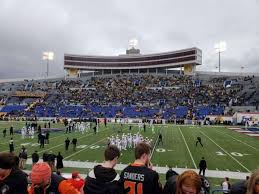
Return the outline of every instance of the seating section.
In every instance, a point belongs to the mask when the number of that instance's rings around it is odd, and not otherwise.
[[[12,113],[13,111],[13,113],[18,112],[16,113],[20,112],[23,112],[25,110],[26,106],[22,105],[7,105],[3,107],[0,112]]]
[[[2,111],[9,113],[15,117],[15,113],[22,114],[27,117],[65,117],[78,118],[105,117],[109,118],[113,117],[136,118],[142,117],[146,118],[179,119],[203,119],[208,115],[223,115],[225,107],[232,106],[258,106],[259,102],[258,87],[259,79],[255,77],[245,77],[241,78],[235,77],[216,77],[200,76],[198,77],[175,75],[162,76],[158,75],[147,74],[145,75],[121,75],[92,77],[81,79],[71,79],[65,80],[61,79],[36,81],[26,81],[18,83],[0,84],[0,90],[5,94],[0,94],[2,97]],[[30,91],[30,94],[43,92],[47,94],[42,96],[17,96],[18,90],[20,94]]]

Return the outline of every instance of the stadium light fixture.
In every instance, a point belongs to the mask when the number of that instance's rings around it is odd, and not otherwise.
[[[218,68],[219,66],[219,72],[221,72],[221,53],[225,51],[226,51],[227,47],[227,45],[225,41],[220,41],[220,42],[215,44],[214,49],[215,47],[216,53],[220,54],[219,55],[219,63]]]
[[[136,38],[132,38],[134,39],[129,40],[129,49],[135,48],[136,49],[138,45],[138,40]]]
[[[54,53],[52,52],[43,52],[43,60],[46,60],[47,62],[47,72],[46,73],[48,78],[49,72],[49,61],[55,60],[54,59]]]

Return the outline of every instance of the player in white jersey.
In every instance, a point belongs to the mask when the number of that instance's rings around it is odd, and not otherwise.
[[[85,124],[83,123],[81,123],[80,127],[82,135],[83,134],[85,133]]]
[[[86,132],[90,131],[90,122],[87,122],[86,125]]]
[[[155,134],[155,129],[153,123],[151,127],[152,133],[153,134]]]
[[[26,136],[26,128],[24,126],[21,130],[22,139],[24,139]]]
[[[132,148],[132,135],[129,133],[127,137],[128,145],[127,143],[128,147],[128,148]]]
[[[144,125],[141,120],[138,125],[139,129],[140,132],[143,128],[144,126]]]
[[[31,127],[29,131],[29,135],[32,140],[34,137],[34,132],[35,134],[34,127]]]
[[[123,150],[127,150],[127,138],[125,134],[122,138],[122,148]]]
[[[165,125],[166,124],[165,119],[162,119],[162,124]]]
[[[150,126],[154,125],[153,124],[153,119],[151,119],[150,122]]]
[[[121,151],[122,149],[121,141],[122,140],[118,139],[117,144],[118,149]]]

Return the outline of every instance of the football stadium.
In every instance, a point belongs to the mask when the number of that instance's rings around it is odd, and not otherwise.
[[[202,71],[198,69],[206,65],[203,59],[207,57],[204,51],[196,45],[192,47],[144,54],[140,51],[136,39],[132,39],[125,53],[117,53],[117,55],[99,55],[98,48],[95,55],[80,52],[76,49],[62,53],[62,64],[63,76],[51,76],[51,63],[55,57],[53,52],[43,52],[43,60],[47,62],[46,76],[5,79],[0,79],[0,194],[53,194],[84,194],[184,194],[236,193],[259,194],[259,72],[247,73],[239,71],[221,72],[221,55],[226,49],[226,42],[219,43],[217,48],[218,62],[217,71]]]

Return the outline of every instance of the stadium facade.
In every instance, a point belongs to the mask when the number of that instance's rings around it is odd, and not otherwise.
[[[195,47],[191,48],[180,50],[168,52],[149,54],[144,55],[140,54],[139,50],[133,48],[127,51],[125,55],[113,56],[94,56],[84,55],[64,54],[64,69],[68,77],[76,77],[80,76],[83,72],[91,72],[90,75],[124,74],[154,73],[155,74],[169,74],[171,69],[178,68],[184,68],[184,75],[191,75],[195,73],[197,65],[202,65],[202,51]]]

